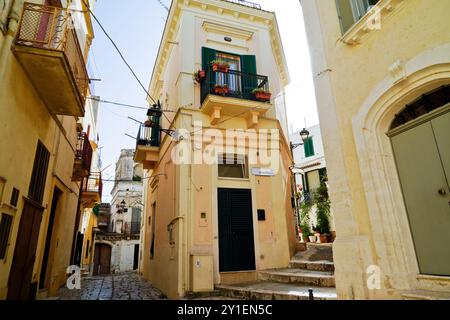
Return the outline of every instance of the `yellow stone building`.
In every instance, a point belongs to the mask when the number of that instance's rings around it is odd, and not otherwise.
[[[290,167],[292,163],[287,135],[284,88],[290,81],[275,15],[249,2],[212,0],[173,0],[171,6],[149,88],[150,95],[160,100],[164,111],[162,115],[156,110],[149,110],[149,118],[139,130],[135,160],[142,163],[146,172],[144,179],[144,216],[142,220],[140,272],[170,298],[184,297],[188,292],[212,291],[215,285],[257,280],[257,270],[286,267],[295,249],[295,218],[292,203],[292,191]],[[229,132],[244,135],[237,139],[221,140]],[[272,156],[273,162],[264,161],[263,155]],[[271,92],[271,98],[256,95]],[[239,149],[239,139],[248,142]],[[250,145],[256,140],[260,144],[255,148]],[[156,102],[149,98],[151,106]]]
[[[443,0],[355,0],[319,1],[301,0],[311,54],[318,108],[327,164],[331,200],[334,212],[337,236],[333,247],[337,292],[340,299],[420,299],[448,297],[450,290],[450,252],[447,247],[450,239],[450,192],[449,188],[450,166],[450,86],[450,21],[448,17],[450,2]]]
[[[95,153],[97,138],[90,128],[94,126],[95,118],[81,118],[85,115],[92,113],[94,106],[85,99],[90,93],[86,64],[93,35],[91,21],[84,1],[63,1],[53,0],[24,2],[20,0],[1,1],[0,17],[0,144],[3,151],[0,161],[0,299],[31,299],[57,295],[57,290],[66,282],[66,269],[72,262],[75,249],[71,250],[75,241],[79,212],[83,207],[79,200],[89,190],[83,187],[90,173],[91,159]]]

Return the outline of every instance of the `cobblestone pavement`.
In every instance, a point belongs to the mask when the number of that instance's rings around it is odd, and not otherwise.
[[[65,287],[61,288],[59,292],[59,296],[61,300],[160,300],[165,299],[165,296],[157,289],[145,280],[135,272],[129,272],[104,276],[86,277],[81,280],[81,290],[70,290]]]

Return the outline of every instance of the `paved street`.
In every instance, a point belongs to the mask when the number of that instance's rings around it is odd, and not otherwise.
[[[61,288],[59,294],[61,300],[161,300],[166,298],[161,292],[146,281],[135,272],[128,272],[130,273],[125,273],[103,276],[99,276],[82,278],[81,286],[81,290],[70,290],[65,287]]]

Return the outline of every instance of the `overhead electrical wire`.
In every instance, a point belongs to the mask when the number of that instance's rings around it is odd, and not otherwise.
[[[139,78],[133,69],[127,61],[121,51],[118,47],[115,42],[108,33],[95,15],[90,8],[89,4],[84,0],[82,0],[87,9],[89,13],[97,23],[103,32],[110,41],[121,58],[140,86],[146,94],[154,104],[157,104],[157,101],[152,97],[148,91],[144,86]],[[165,113],[163,112],[162,114],[166,119],[169,123],[172,123]]]

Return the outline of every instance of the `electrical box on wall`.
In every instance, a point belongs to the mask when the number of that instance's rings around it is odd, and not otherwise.
[[[264,209],[258,209],[257,212],[258,217],[258,221],[265,221],[266,219],[266,214]]]
[[[213,260],[213,255],[191,255],[191,290],[194,292],[209,292],[214,290]]]

